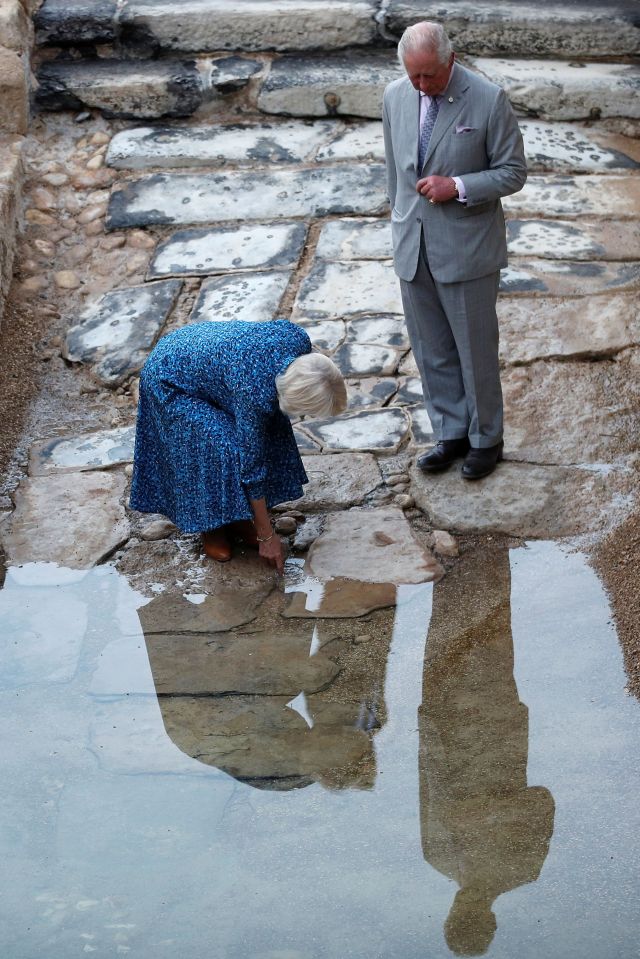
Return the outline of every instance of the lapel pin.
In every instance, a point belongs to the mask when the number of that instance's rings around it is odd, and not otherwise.
[[[454,99],[451,95],[448,99],[449,102],[452,103],[454,102]]]

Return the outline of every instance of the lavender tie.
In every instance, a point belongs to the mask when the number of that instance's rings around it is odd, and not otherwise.
[[[431,97],[431,100],[426,110],[420,134],[418,161],[418,169],[420,173],[423,167],[430,139],[438,114],[440,101],[440,97]]]

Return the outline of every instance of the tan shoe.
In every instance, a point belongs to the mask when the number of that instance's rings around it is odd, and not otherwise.
[[[202,534],[203,549],[206,555],[215,561],[222,563],[230,561],[232,557],[231,545],[227,537],[225,527],[222,527],[217,529],[208,531]]]

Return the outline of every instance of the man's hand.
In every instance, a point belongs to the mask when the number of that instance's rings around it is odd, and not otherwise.
[[[259,555],[267,560],[272,567],[273,565],[281,576],[284,571],[284,558],[282,542],[278,535],[275,532],[272,537],[266,542],[259,542]]]
[[[416,190],[432,203],[443,203],[452,200],[457,194],[456,182],[452,178],[432,175],[419,179],[416,185]]]

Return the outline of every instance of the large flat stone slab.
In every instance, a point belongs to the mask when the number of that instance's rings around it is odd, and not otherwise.
[[[209,229],[191,229],[180,231],[159,245],[149,267],[148,277],[202,275],[260,269],[290,268],[297,263],[303,248],[307,232],[305,224],[297,223],[276,222],[271,224],[259,224],[247,226],[220,227]]]
[[[634,65],[617,63],[590,63],[547,59],[533,60],[512,60],[493,58],[478,58],[472,61],[474,68],[505,89],[514,108],[526,115],[551,120],[595,119],[613,117],[640,118],[640,73]]]
[[[339,510],[362,504],[367,496],[379,487],[382,482],[380,471],[374,456],[368,453],[319,454],[309,458],[302,457],[310,483],[305,486],[304,496],[296,502],[296,508],[317,512],[328,510]]]
[[[222,126],[144,127],[121,131],[111,139],[106,159],[107,165],[120,169],[179,168],[194,166],[223,166],[227,163],[296,163],[311,159],[334,136],[335,124],[328,122],[305,123],[299,122],[236,124]],[[357,153],[352,159],[363,159]]]
[[[316,250],[316,257],[325,260],[343,260],[390,259],[393,255],[390,221],[386,217],[382,219],[358,219],[348,218],[332,220],[323,225]]]
[[[337,133],[330,143],[320,148],[315,159],[321,161],[348,160],[367,160],[384,161],[385,155],[382,125],[380,119],[372,122],[353,122]]]
[[[388,377],[384,378],[367,377],[362,379],[349,379],[347,384],[348,388],[349,409],[353,411],[383,407],[397,392],[397,382],[395,378]]]
[[[48,562],[72,569],[87,569],[101,562],[115,551],[129,537],[129,524],[126,518],[123,504],[126,487],[126,477],[120,472],[109,471],[105,472],[80,472],[37,477],[23,480],[15,495],[16,510],[0,530],[0,538],[9,566],[33,562]]]
[[[598,216],[609,219],[624,218],[634,218],[640,215],[640,177],[612,175],[556,176],[530,176],[520,192],[505,198],[503,202],[505,210],[512,217],[537,216],[547,218],[562,218],[568,216]]]
[[[314,322],[309,322],[305,324],[305,330],[308,334],[313,345],[319,350],[328,354],[332,353],[342,342],[346,335],[346,327],[344,322],[340,320],[321,320]]]
[[[621,261],[637,259],[640,249],[640,225],[637,220],[623,221],[546,220],[536,219],[522,220],[512,219],[507,221],[508,250],[510,255],[529,256],[568,260],[608,260]]]
[[[345,377],[378,376],[392,376],[397,370],[402,354],[394,349],[380,345],[370,344],[345,343],[334,354],[333,359]]]
[[[348,56],[342,55],[308,57],[286,56],[272,64],[271,70],[263,84],[258,99],[258,107],[265,113],[315,117],[345,115],[380,119],[383,93],[388,83],[402,75],[402,70],[394,57],[388,54],[365,54],[352,53]]]
[[[595,0],[574,4],[561,3],[557,0],[536,4],[524,4],[515,0],[503,0],[499,5],[487,0],[389,0],[385,6],[384,25],[398,37],[408,25],[423,19],[433,20],[443,23],[452,39],[455,49],[469,53],[480,53],[490,56],[505,54],[514,56],[565,57],[587,56],[592,57],[621,56],[637,53],[640,47],[635,3],[631,0]]]
[[[367,314],[403,314],[398,279],[390,261],[365,261],[315,262],[310,272],[301,284],[294,306],[294,318],[337,318]]]
[[[75,436],[58,437],[33,446],[30,451],[29,472],[31,476],[47,475],[51,473],[72,472],[107,468],[122,465],[133,461],[133,456],[135,437],[135,425]]]
[[[231,4],[226,0],[180,0],[178,4],[160,0],[128,0],[120,17],[124,29],[142,32],[162,50],[191,51],[240,49],[245,50],[304,50],[316,48],[330,49],[370,43],[376,35],[375,4],[370,0],[332,0],[331,4],[319,3],[315,0],[254,0],[250,3]]]
[[[156,174],[148,176],[116,189],[112,194],[106,224],[111,229],[151,225],[191,224],[224,221],[316,216],[345,213],[381,213],[386,207],[384,166],[375,164],[345,164],[332,169],[286,170],[257,175],[247,172],[221,174]]]
[[[252,622],[256,617],[261,604],[269,594],[273,583],[262,583],[250,588],[239,589],[237,585],[220,583],[215,586],[212,592],[204,596],[196,605],[183,595],[169,592],[161,594],[139,610],[139,618],[146,637],[154,635],[176,637],[180,635],[195,635],[207,637],[211,634],[224,633]]]
[[[409,426],[405,413],[398,407],[379,410],[369,410],[329,420],[304,421],[305,431],[327,451],[380,451],[391,452],[396,451],[407,435]]]
[[[110,292],[88,307],[77,324],[68,330],[64,348],[65,357],[74,362],[92,363],[96,377],[105,385],[116,386],[142,367],[148,353],[174,306],[182,285],[180,280],[168,280]]]
[[[36,32],[36,41],[40,44],[62,45],[91,42],[96,43],[110,43],[116,39],[117,31],[116,24],[117,0],[46,0],[35,14],[34,21]]]
[[[282,271],[271,271],[260,273],[248,273],[236,276],[224,276],[204,281],[191,314],[191,322],[238,320],[263,322],[274,319],[277,315],[280,302],[288,284],[290,273]]]
[[[513,257],[506,269],[501,272],[500,287],[501,294],[526,295],[537,294],[559,296],[575,296],[596,294],[608,292],[640,290],[640,262],[626,263],[558,260],[529,257],[525,258]]]
[[[588,510],[594,476],[576,469],[511,462],[503,462],[491,476],[472,483],[462,479],[457,469],[434,475],[425,474],[414,466],[411,471],[411,492],[420,508],[428,517],[434,528],[463,532],[500,533],[522,537],[551,538],[572,535],[588,529],[593,507]]]
[[[560,173],[592,173],[637,168],[639,155],[638,142],[629,138],[610,134],[606,131],[574,124],[528,120],[519,122],[523,136],[528,167],[530,171],[552,171]]]
[[[322,582],[327,582],[335,578],[349,579],[365,583],[391,583],[396,585],[434,581],[442,575],[442,569],[432,555],[417,542],[402,511],[398,507],[388,506],[371,510],[355,509],[330,515],[326,519],[323,531],[310,547],[306,565],[308,571]]]
[[[613,356],[624,349],[640,343],[640,313],[636,294],[617,294],[563,299],[542,297],[538,298],[501,298],[497,306],[500,325],[500,359],[509,364],[527,364],[536,360],[553,358],[596,359]]]
[[[367,583],[335,577],[326,583],[321,583],[312,576],[308,576],[300,583],[287,588],[287,605],[282,614],[285,618],[318,619],[347,619],[360,618],[376,610],[396,606],[397,588],[394,583]],[[307,591],[311,582],[311,592]]]
[[[409,349],[409,339],[404,316],[392,314],[380,316],[369,316],[350,320],[347,324],[347,332],[346,343],[357,345],[378,345],[392,348],[401,351]]]

